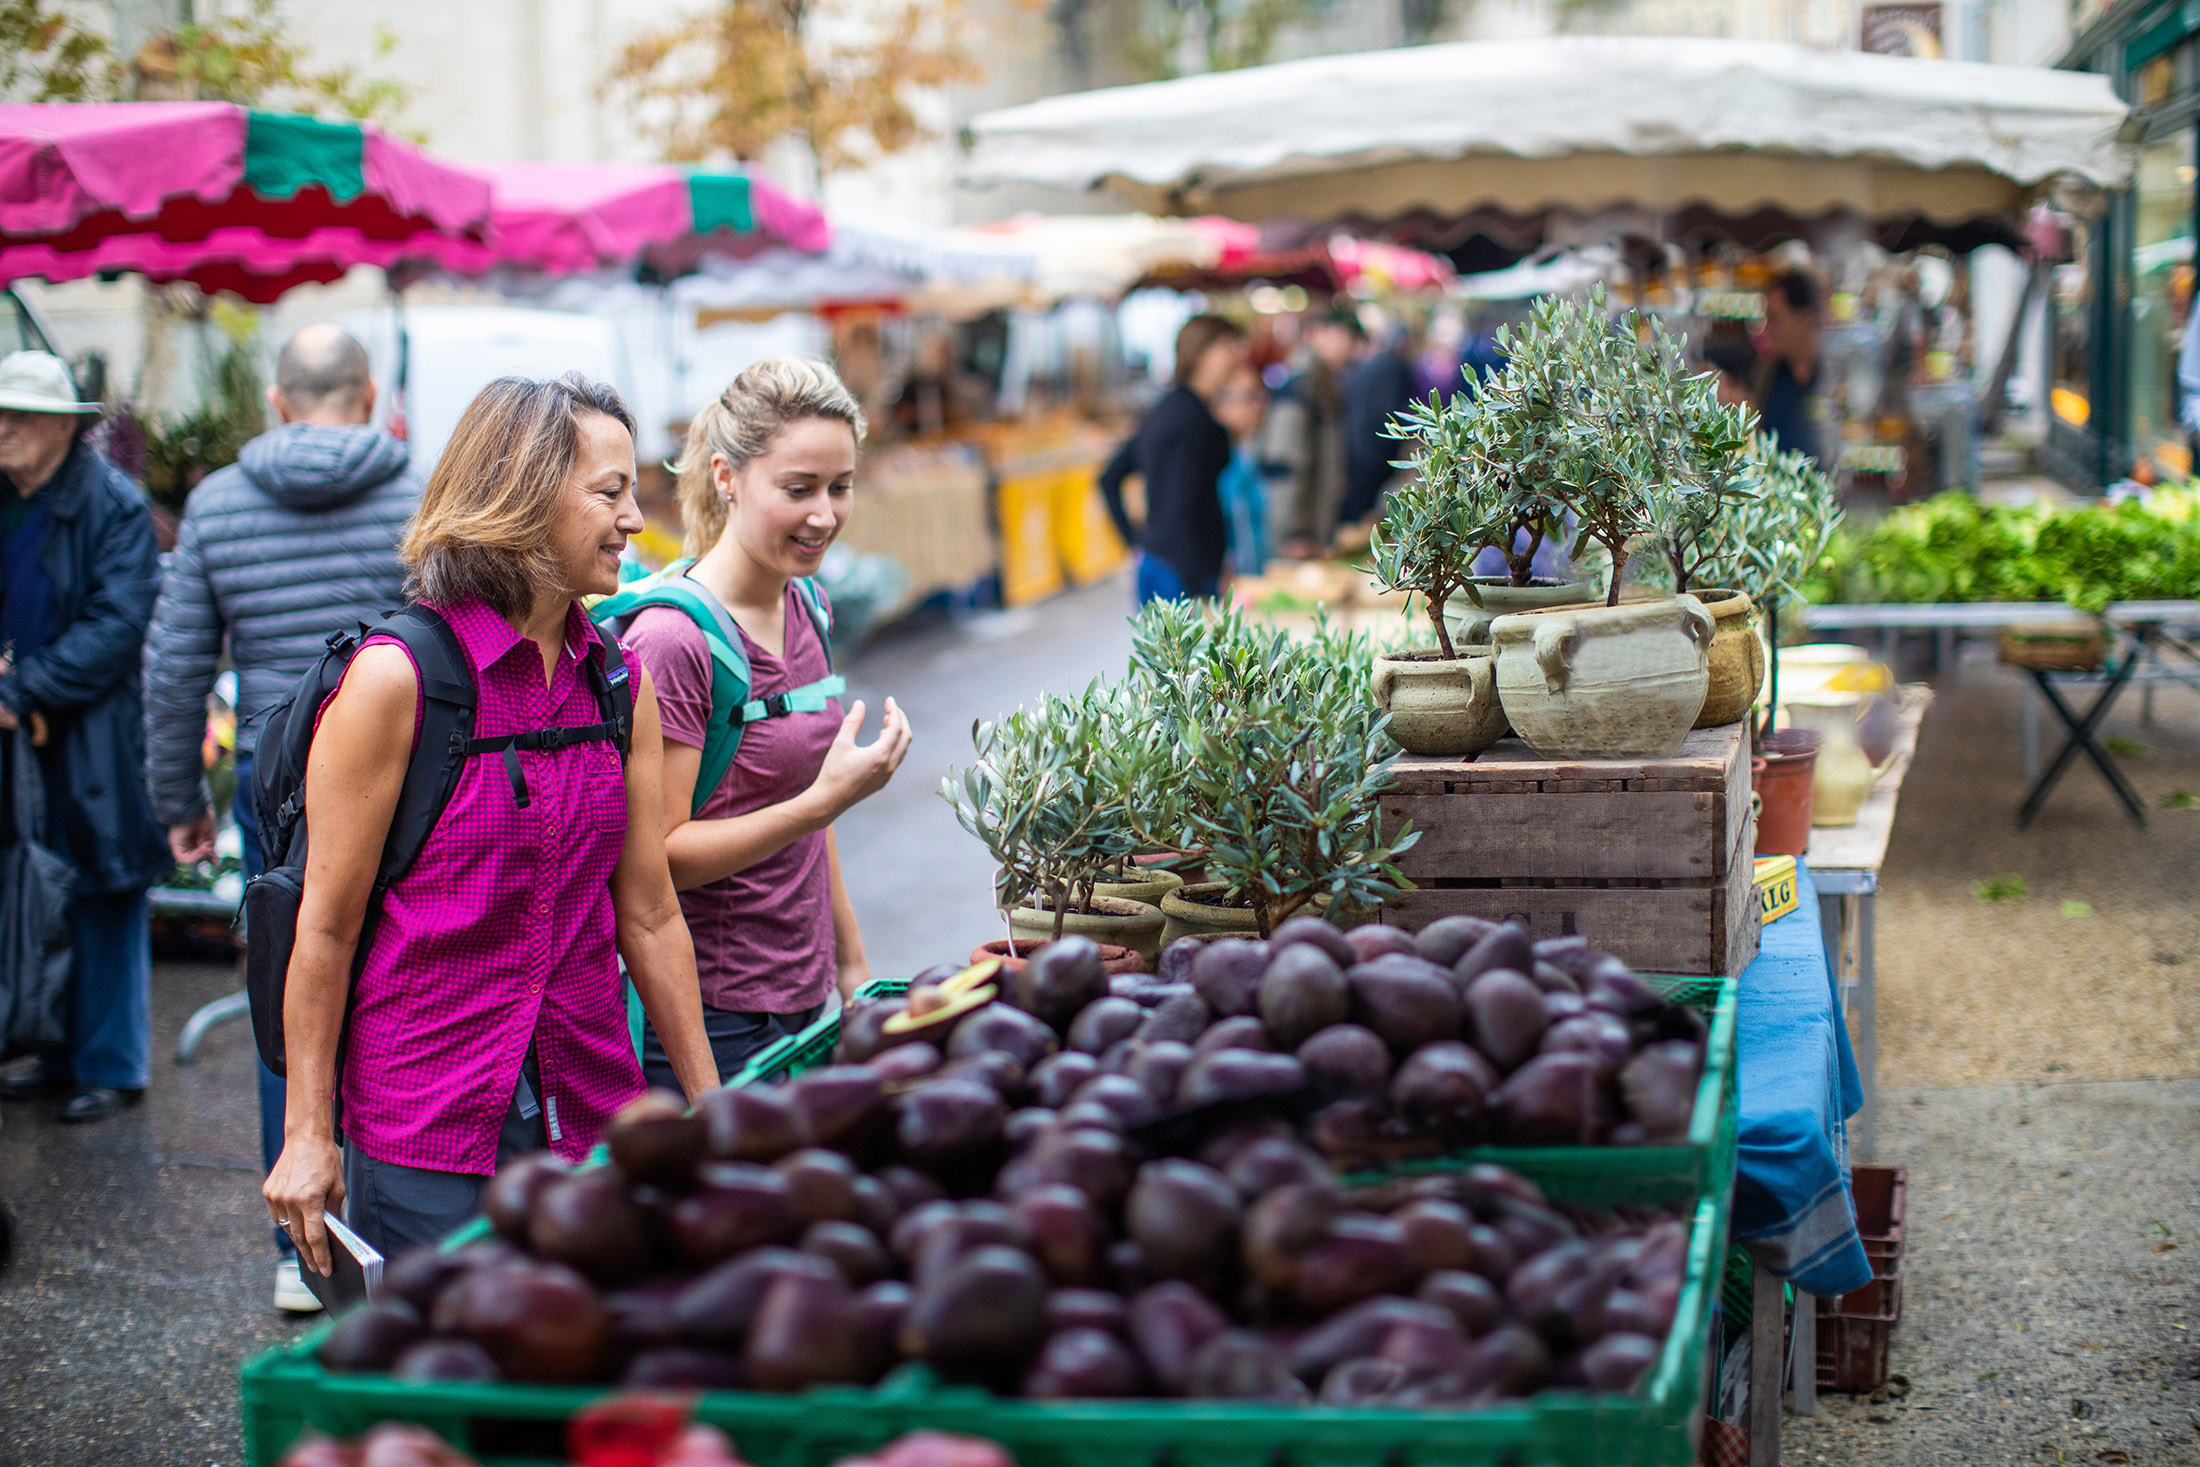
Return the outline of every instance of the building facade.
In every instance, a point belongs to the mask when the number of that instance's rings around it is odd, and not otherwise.
[[[2131,476],[2146,481],[2187,477],[2194,469],[2192,436],[2184,426],[2178,364],[2192,314],[2196,221],[2200,221],[2200,192],[2195,186],[2200,146],[2200,5],[2189,0],[2117,0],[2078,6],[2078,29],[2059,65],[2104,75],[2134,110],[2132,129],[2140,151],[2133,187],[2101,201],[2080,201],[2053,216],[2041,239],[2050,260],[2051,375],[2045,466],[2073,488],[2091,489]]]

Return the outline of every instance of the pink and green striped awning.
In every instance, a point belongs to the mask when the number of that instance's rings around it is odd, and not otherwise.
[[[445,163],[368,125],[257,111],[225,103],[0,104],[0,281],[30,277],[56,282],[133,270],[157,281],[185,280],[266,302],[300,282],[333,280],[354,264],[388,265],[407,246],[424,239],[478,240],[490,229],[490,184],[476,173]]]

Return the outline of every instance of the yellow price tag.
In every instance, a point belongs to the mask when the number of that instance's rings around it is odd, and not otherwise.
[[[1753,880],[1760,903],[1761,923],[1768,924],[1796,910],[1799,904],[1797,869],[1793,856],[1773,856],[1756,859]]]

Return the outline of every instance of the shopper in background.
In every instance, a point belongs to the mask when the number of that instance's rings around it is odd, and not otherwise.
[[[158,587],[157,553],[148,505],[138,486],[103,457],[86,438],[102,409],[79,398],[66,364],[46,352],[22,351],[0,360],[0,732],[27,725],[43,769],[49,837],[75,870],[67,923],[73,947],[67,1050],[41,1055],[29,1072],[0,1080],[0,1100],[61,1096],[59,1120],[74,1123],[103,1121],[140,1100],[150,1072],[150,965],[148,889],[172,863],[147,794],[140,685],[141,652]]]
[[[1233,453],[1218,485],[1228,523],[1229,557],[1233,575],[1260,575],[1268,557],[1268,491],[1262,465],[1256,455],[1269,396],[1256,367],[1247,360],[1218,394],[1212,411],[1233,440]]]
[[[613,1113],[645,1089],[627,1023],[620,958],[690,1100],[718,1082],[699,1008],[694,958],[666,862],[660,816],[662,752],[657,702],[646,667],[615,663],[579,598],[615,591],[626,538],[640,530],[631,414],[613,389],[572,374],[554,381],[498,378],[467,406],[430,480],[401,550],[419,603],[447,623],[473,675],[475,732],[448,803],[412,866],[385,891],[363,962],[353,960],[413,749],[422,675],[403,642],[386,633],[369,636],[354,656],[313,737],[304,790],[309,847],[282,1010],[288,1079],[284,1147],[262,1191],[271,1214],[317,1272],[331,1265],[323,1214],[348,1202],[346,1222],[386,1256],[445,1235],[477,1211],[482,1190],[502,1162],[545,1145],[571,1164],[585,1160]],[[611,728],[631,708],[631,748],[623,754]],[[564,735],[548,747],[507,742],[548,731]],[[342,1149],[333,1121],[341,1094]]]
[[[1264,459],[1280,468],[1280,486],[1273,506],[1276,539],[1284,559],[1304,560],[1328,550],[1346,494],[1345,402],[1344,379],[1364,338],[1358,319],[1347,310],[1337,309],[1315,319],[1306,327],[1306,359],[1302,370],[1285,385],[1272,406],[1264,439]]]
[[[830,367],[817,362],[773,358],[751,365],[692,421],[677,472],[686,550],[695,559],[677,574],[684,605],[644,605],[627,625],[626,642],[652,672],[661,708],[665,850],[695,948],[706,1032],[721,1075],[735,1074],[757,1050],[816,1021],[835,991],[845,1002],[871,975],[843,876],[832,825],[848,808],[883,789],[907,753],[912,731],[893,698],[885,699],[879,734],[868,746],[855,742],[866,718],[860,700],[843,712],[831,677],[828,606],[811,580],[853,509],[858,447],[867,428],[860,406]],[[745,724],[730,761],[699,791],[714,705],[714,635],[738,649],[749,670],[742,707],[761,705],[761,715]],[[643,1066],[652,1084],[668,1083],[673,1071],[653,1028],[644,1032]]]
[[[1340,524],[1358,524],[1377,515],[1384,490],[1396,472],[1391,463],[1403,453],[1403,446],[1386,434],[1389,422],[1414,402],[1416,379],[1409,333],[1401,326],[1390,327],[1382,346],[1355,366],[1345,381],[1345,428],[1347,491],[1339,512]]]
[[[332,323],[302,327],[282,348],[268,400],[282,426],[245,444],[236,463],[209,475],[187,500],[147,639],[146,732],[152,798],[176,859],[187,864],[212,858],[216,825],[202,757],[207,702],[226,644],[238,684],[235,813],[247,881],[264,868],[251,797],[253,752],[263,716],[322,654],[329,633],[376,620],[402,603],[405,573],[397,549],[420,494],[406,445],[369,426],[376,397],[367,355],[358,342]],[[257,1059],[263,1172],[271,1171],[283,1145],[284,1084]],[[291,1240],[277,1229],[276,1307],[312,1313],[320,1301],[301,1281]]]
[[[1751,396],[1760,416],[1761,427],[1782,452],[1802,452],[1824,464],[1823,437],[1819,420],[1821,303],[1818,283],[1807,271],[1791,267],[1773,278],[1763,291],[1765,351],[1758,363]]]
[[[1212,403],[1246,358],[1244,331],[1223,317],[1203,314],[1191,317],[1177,334],[1173,384],[1101,473],[1099,485],[1111,517],[1126,543],[1139,547],[1135,605],[1158,599],[1213,598],[1220,592],[1229,534],[1218,485],[1233,452],[1229,434],[1213,415]],[[1145,524],[1134,527],[1123,504],[1122,484],[1133,472],[1144,477]]]

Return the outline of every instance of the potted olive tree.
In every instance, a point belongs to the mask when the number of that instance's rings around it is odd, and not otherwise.
[[[1594,540],[1611,562],[1605,605],[1555,608],[1508,614],[1492,623],[1500,698],[1511,726],[1543,757],[1661,757],[1675,753],[1704,705],[1713,619],[1700,603],[1680,595],[1619,603],[1628,558],[1638,542],[1655,533],[1661,497],[1702,491],[1693,463],[1688,421],[1674,384],[1685,375],[1674,343],[1654,326],[1646,330],[1632,313],[1613,323],[1601,287],[1585,301],[1545,300],[1511,343],[1510,370],[1495,376],[1486,389],[1536,428],[1533,467],[1544,492],[1562,503],[1576,524],[1575,554]]]
[[[1762,648],[1752,627],[1754,600],[1733,575],[1745,508],[1755,500],[1762,480],[1752,450],[1757,418],[1753,408],[1719,403],[1712,373],[1668,378],[1672,414],[1684,452],[1677,472],[1652,492],[1649,540],[1675,593],[1696,598],[1712,615],[1715,629],[1709,656],[1707,694],[1693,726],[1701,728],[1736,722],[1748,712],[1765,677]]]
[[[1095,893],[1106,872],[1120,865],[1138,846],[1128,798],[1140,775],[1127,763],[1140,749],[1118,737],[1123,698],[1097,683],[1082,695],[1045,697],[997,722],[973,725],[976,761],[965,770],[951,770],[939,790],[964,828],[983,842],[997,864],[995,903],[1007,916],[1012,957],[1024,947],[1075,932],[1136,952],[1149,962],[1158,955],[1163,919],[1157,907]]]
[[[1371,686],[1376,704],[1391,715],[1390,734],[1407,752],[1426,755],[1475,754],[1503,736],[1507,725],[1493,685],[1494,647],[1455,644],[1446,620],[1446,606],[1468,583],[1485,527],[1472,513],[1475,506],[1451,476],[1424,471],[1393,491],[1371,541],[1373,570],[1384,588],[1418,595],[1434,632],[1436,649],[1394,652],[1374,658]]]
[[[1454,643],[1487,644],[1489,623],[1499,614],[1588,601],[1591,588],[1578,578],[1536,577],[1534,562],[1547,544],[1556,544],[1563,533],[1560,504],[1542,491],[1536,456],[1543,439],[1542,426],[1519,394],[1479,389],[1412,405],[1385,427],[1387,435],[1412,444],[1410,459],[1398,465],[1437,485],[1459,502],[1472,548],[1469,573],[1459,586],[1467,604],[1453,603],[1448,612]],[[1470,569],[1495,555],[1506,567],[1503,575],[1474,575]],[[1509,328],[1500,335],[1500,349],[1510,349]]]
[[[1133,620],[1132,682],[1144,701],[1143,730],[1152,747],[1135,758],[1152,808],[1136,817],[1150,840],[1170,839],[1201,854],[1209,878],[1164,895],[1165,941],[1187,934],[1260,933],[1312,903],[1339,920],[1378,904],[1400,884],[1392,859],[1416,838],[1407,831],[1385,840],[1376,801],[1396,754],[1384,716],[1367,695],[1371,658],[1366,639],[1322,625],[1308,641],[1248,621],[1242,613],[1155,602]]]

